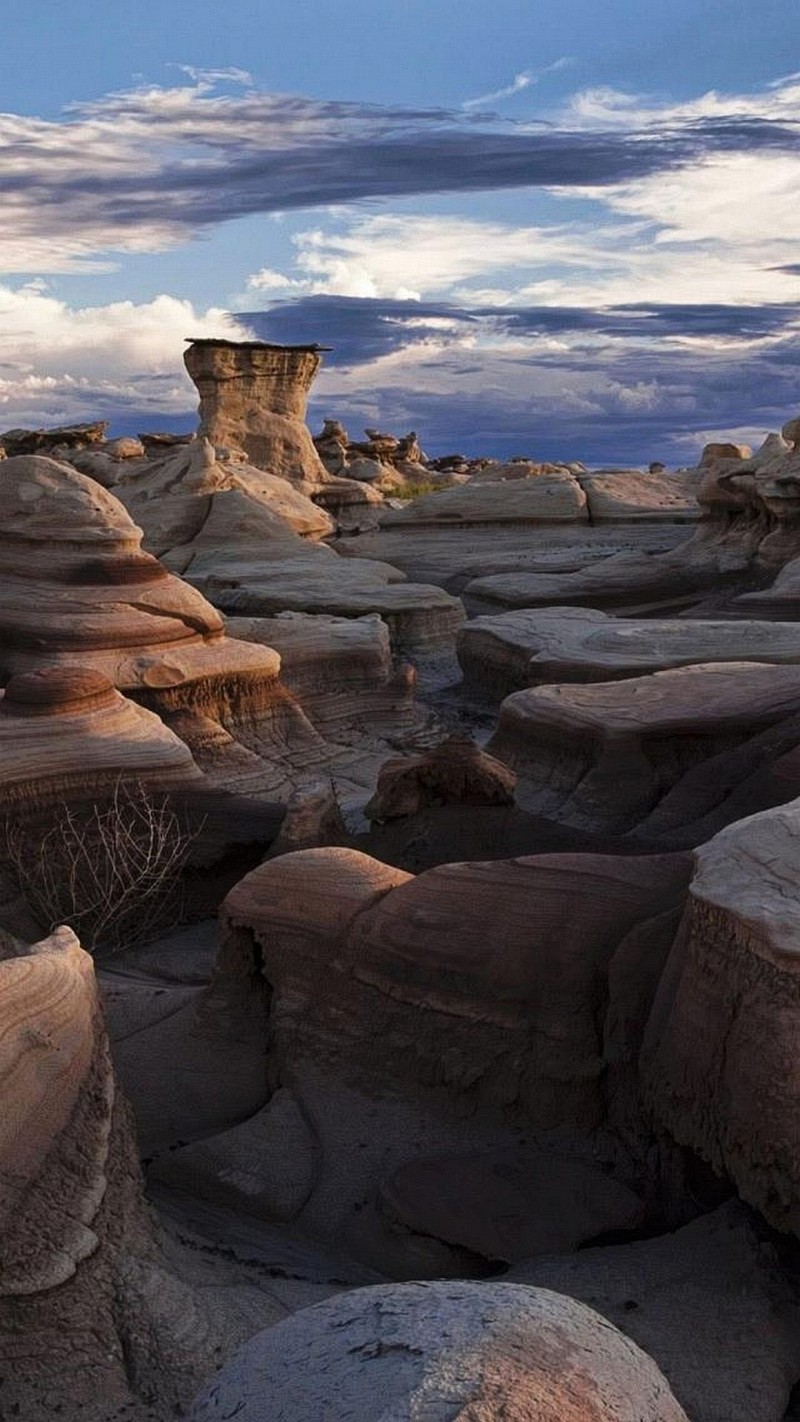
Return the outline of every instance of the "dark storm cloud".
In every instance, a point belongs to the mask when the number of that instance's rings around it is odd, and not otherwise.
[[[336,347],[324,360],[330,374],[312,396],[311,421],[335,415],[356,430],[375,419],[392,430],[418,429],[429,453],[461,452],[509,457],[522,454],[544,459],[581,459],[591,464],[641,464],[659,457],[669,464],[694,462],[706,431],[754,427],[765,432],[779,427],[795,409],[800,349],[793,335],[800,322],[800,305],[626,304],[602,311],[586,307],[510,308],[464,308],[442,303],[319,296],[276,304],[269,311],[241,317],[260,338],[282,342],[313,340]],[[400,390],[371,362],[404,350],[411,352]],[[464,350],[460,340],[483,332],[493,343]],[[351,379],[337,395],[337,387],[337,370]],[[568,338],[568,349],[553,348],[552,337]],[[707,337],[702,349],[680,340]],[[352,382],[364,366],[363,386]],[[460,394],[459,381],[471,382]]]
[[[590,130],[562,125],[511,125],[487,115],[342,103],[318,103],[298,97],[257,94],[217,99],[198,89],[146,91],[110,97],[55,122],[0,114],[0,209],[18,236],[93,242],[96,248],[124,246],[134,232],[156,246],[212,224],[252,214],[349,202],[369,198],[535,187],[605,186],[629,182],[723,153],[797,149],[797,128],[784,120],[752,117],[672,118],[662,125]]]
[[[800,302],[759,305],[629,303],[605,309],[585,307],[470,307],[444,303],[332,296],[309,296],[274,304],[268,311],[240,313],[236,318],[249,326],[259,339],[289,344],[313,341],[333,347],[325,362],[334,366],[351,366],[442,336],[441,320],[452,322],[457,336],[483,329],[498,334],[529,337],[585,332],[589,335],[656,340],[660,337],[716,336],[752,340],[776,335],[800,319]]]

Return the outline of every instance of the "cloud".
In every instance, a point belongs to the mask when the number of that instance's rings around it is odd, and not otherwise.
[[[486,104],[513,96],[538,83],[541,78],[569,67],[575,62],[571,57],[565,56],[538,70],[525,70],[516,74],[510,84],[490,92],[463,102],[460,108],[467,110],[480,107]]]
[[[185,337],[199,335],[244,337],[248,330],[222,310],[196,311],[190,303],[164,294],[145,304],[122,301],[95,307],[72,308],[48,292],[41,282],[15,289],[0,285],[0,428],[45,426],[68,421],[105,417],[118,423],[128,409],[156,416],[183,414],[196,404],[196,393],[181,364]]]
[[[669,463],[691,463],[700,453],[708,429],[779,428],[796,403],[800,306],[652,305],[633,303],[601,311],[590,307],[460,307],[444,302],[418,302],[319,296],[278,303],[268,311],[240,316],[261,339],[291,342],[315,339],[335,346],[312,393],[312,421],[334,415],[357,430],[365,425],[418,429],[430,453],[460,448],[469,453],[641,464],[658,457]]]
[[[217,78],[247,84],[246,71],[189,71],[194,83],[170,88],[139,88],[73,107],[58,121],[12,114],[0,115],[0,270],[24,272],[68,271],[122,252],[159,251],[183,242],[208,226],[254,214],[349,203],[367,198],[538,186],[565,190],[614,188],[621,212],[641,181],[691,169],[724,155],[759,154],[794,163],[800,115],[800,84],[793,81],[749,99],[710,97],[690,105],[657,108],[605,91],[580,99],[550,121],[512,125],[479,113],[313,100],[300,96],[263,93],[221,94],[210,88]]]

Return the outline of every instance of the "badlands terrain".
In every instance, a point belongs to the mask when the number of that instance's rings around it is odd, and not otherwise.
[[[198,435],[109,439],[103,424],[5,433],[0,478],[0,1091],[0,1418],[211,1422],[451,1422],[789,1422],[800,1417],[800,423],[792,418],[757,450],[710,444],[695,468],[635,470],[426,456],[417,436],[368,431],[357,441],[333,417],[314,438],[304,420],[319,348],[201,340],[184,357],[201,399]]]

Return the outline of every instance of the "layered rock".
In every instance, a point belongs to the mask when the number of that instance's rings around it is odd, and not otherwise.
[[[215,446],[244,452],[252,465],[291,482],[314,488],[317,501],[335,511],[370,502],[380,502],[380,496],[352,480],[335,478],[326,471],[304,422],[309,389],[320,365],[320,346],[279,346],[255,341],[247,342],[204,339],[191,341],[184,355],[185,365],[200,394],[200,433]]]
[[[317,541],[334,530],[333,520],[293,483],[240,461],[219,459],[210,443],[202,437],[159,460],[138,467],[115,488],[117,496],[142,528],[146,547],[160,558],[167,558],[173,571],[185,573],[196,556],[215,552],[233,557],[257,546],[263,556],[274,556],[283,544],[294,545],[294,535]]]
[[[780,1229],[800,1233],[800,1147],[796,1128],[799,1081],[796,1049],[797,1021],[800,1008],[800,902],[797,891],[800,805],[796,801],[732,825],[699,849],[686,919],[664,972],[645,1041],[643,1064],[657,1121],[734,1181],[737,1191]]]
[[[414,702],[415,676],[409,666],[394,667],[388,626],[376,613],[353,619],[287,611],[271,618],[228,617],[227,631],[238,640],[251,641],[274,648],[281,657],[281,678],[323,736],[340,742],[407,734],[420,726],[424,717]]]
[[[273,649],[225,637],[222,616],[193,588],[172,575],[151,555],[141,551],[141,533],[116,497],[70,467],[34,455],[8,460],[0,494],[3,528],[0,566],[5,582],[0,628],[4,676],[45,668],[81,668],[104,674],[125,694],[156,711],[186,744],[213,784],[251,796],[287,798],[294,785],[336,756],[280,682],[280,657]]]
[[[120,695],[102,673],[75,667],[58,667],[13,676],[0,698],[0,803],[5,814],[13,807],[38,806],[61,799],[103,798],[124,778],[158,791],[199,787],[203,778],[186,745],[153,713]]]
[[[543,686],[511,694],[502,704],[498,727],[487,748],[519,773],[519,800],[526,808],[581,829],[620,835],[635,830],[640,838],[692,844],[736,817],[796,793],[800,668],[749,663],[721,663],[683,667],[628,681],[586,685]]]
[[[474,612],[552,605],[579,605],[632,611],[691,604],[726,587],[735,593],[755,575],[766,584],[784,564],[797,555],[799,519],[796,493],[800,455],[797,447],[776,433],[751,458],[715,457],[701,467],[697,498],[703,515],[693,538],[666,553],[650,559],[628,554],[606,559],[599,565],[567,571],[491,575],[473,580],[465,590],[466,605]]]
[[[416,878],[352,850],[331,848],[285,855],[254,870],[230,892],[222,913],[225,938],[208,1001],[215,1012],[251,989],[254,981],[269,984],[271,1080],[289,1085],[310,1138],[300,1157],[282,1156],[287,1178],[316,1162],[295,1222],[323,1238],[337,1238],[358,1256],[399,1276],[464,1271],[463,1257],[446,1242],[434,1246],[423,1225],[410,1236],[388,1229],[378,1194],[381,1182],[411,1158],[519,1147],[527,1132],[568,1126],[595,1127],[607,1117],[608,1096],[628,1074],[683,897],[689,867],[683,856],[618,859],[594,855],[567,855],[442,866]],[[197,1178],[196,1162],[174,1150],[166,1167],[172,1184]],[[279,1144],[260,1121],[250,1149],[267,1157]],[[603,1025],[609,995],[614,1002],[613,1049]],[[204,1190],[214,1195],[213,1171],[204,1166]]]
[[[800,629],[795,623],[660,619],[641,620],[612,617],[599,610],[579,608],[524,609],[475,618],[465,624],[458,636],[457,652],[467,688],[497,701],[515,690],[550,683],[614,681],[641,676],[651,672],[695,664],[732,661],[763,662],[780,665],[800,663]]]
[[[3,1217],[0,1256],[0,1344],[2,1412],[39,1422],[60,1414],[104,1422],[111,1416],[125,1416],[136,1422],[175,1415],[217,1363],[219,1342],[192,1293],[163,1267],[143,1204],[140,1180],[126,1106],[116,1093],[91,962],[69,929],[61,929],[23,956],[0,962],[2,1125],[0,1132],[0,1213]]]
[[[548,1291],[507,1284],[415,1283],[362,1289],[307,1310],[250,1341],[197,1402],[191,1414],[195,1422],[235,1415],[243,1422],[298,1422],[334,1414],[361,1422],[374,1418],[376,1402],[395,1417],[435,1416],[445,1422],[463,1418],[536,1417],[549,1422],[686,1422],[686,1417],[652,1359],[591,1309]]]

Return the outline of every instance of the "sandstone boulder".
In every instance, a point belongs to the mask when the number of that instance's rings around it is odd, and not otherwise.
[[[303,1312],[249,1342],[196,1404],[190,1416],[197,1422],[234,1415],[245,1422],[306,1422],[310,1417],[345,1416],[359,1422],[376,1418],[376,1404],[384,1417],[408,1418],[425,1415],[450,1422],[460,1418],[537,1418],[547,1422],[686,1422],[686,1417],[652,1359],[589,1308],[547,1291],[506,1284],[413,1283],[358,1290]]]
[[[503,764],[482,752],[468,735],[455,734],[428,752],[415,756],[392,759],[381,768],[376,792],[364,810],[371,820],[381,822],[415,814],[432,805],[459,804],[464,806],[483,805],[505,805],[513,803],[516,778]]]
[[[560,470],[554,473],[502,483],[472,483],[426,495],[412,501],[405,509],[388,511],[381,519],[382,527],[408,529],[429,524],[464,526],[489,523],[545,524],[552,523],[579,523],[588,521],[586,497],[576,479],[566,471]]]

